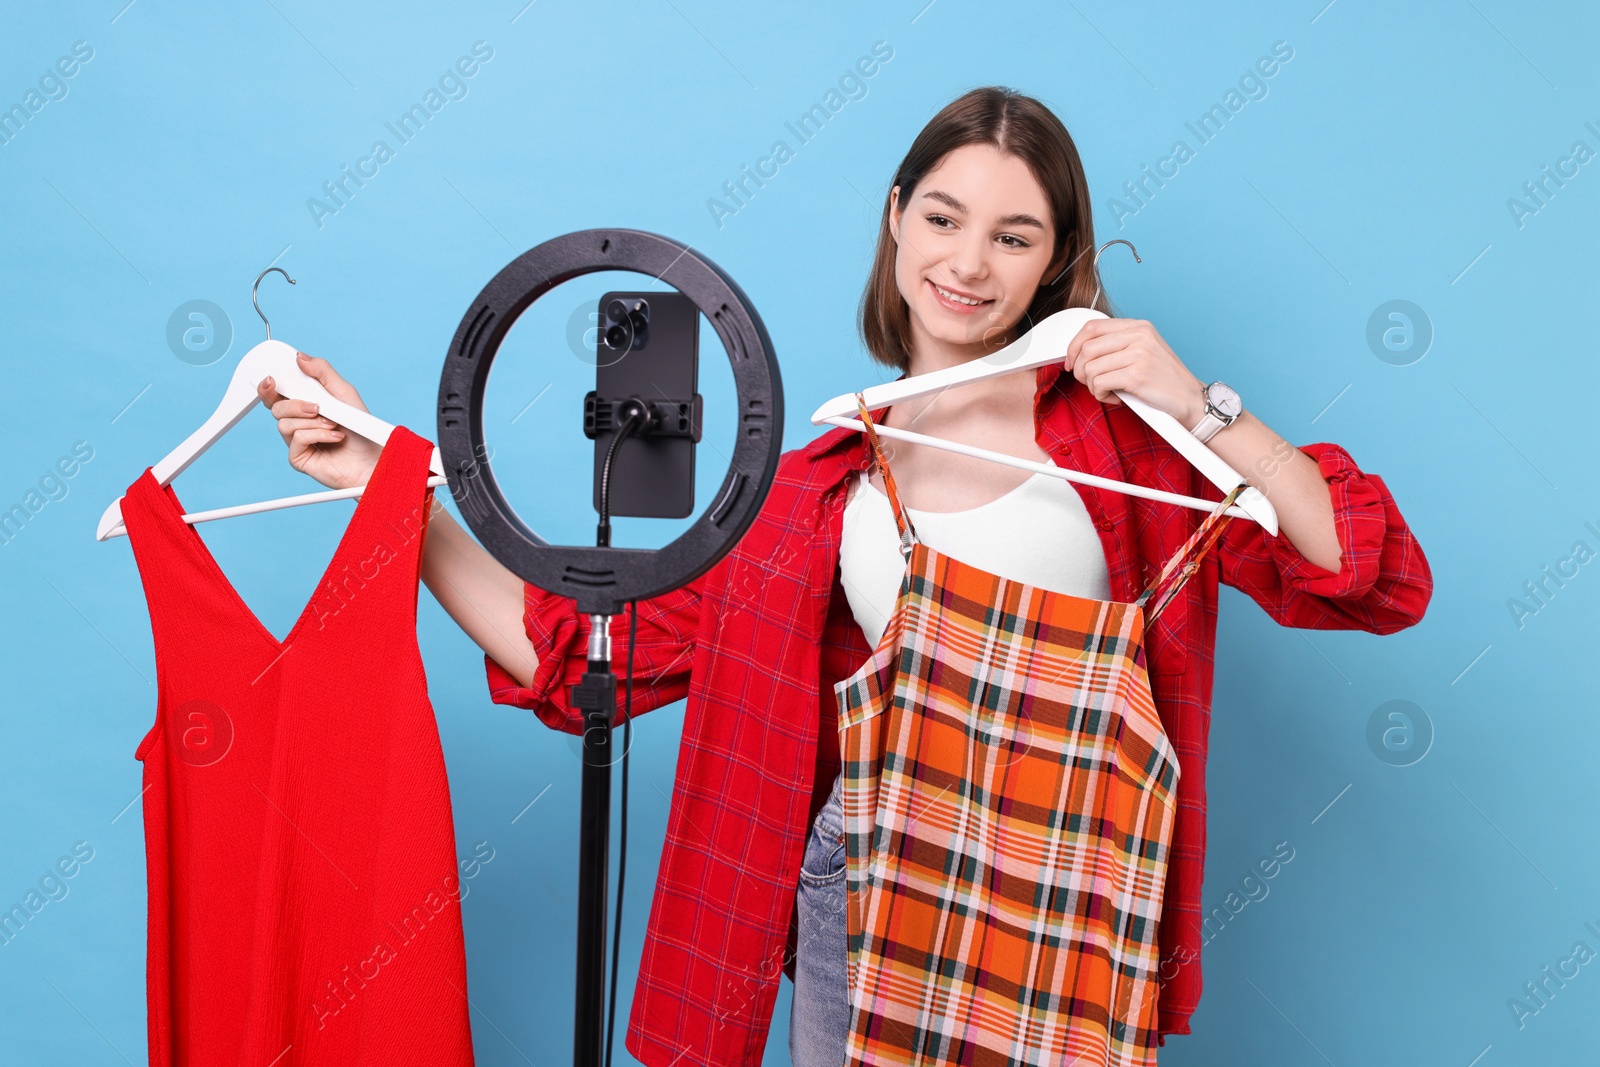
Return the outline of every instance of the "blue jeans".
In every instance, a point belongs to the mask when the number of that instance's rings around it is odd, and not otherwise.
[[[830,796],[816,816],[807,841],[799,877],[796,900],[798,928],[789,1046],[792,1067],[843,1067],[849,1027],[847,975],[848,937],[841,780],[836,778]]]

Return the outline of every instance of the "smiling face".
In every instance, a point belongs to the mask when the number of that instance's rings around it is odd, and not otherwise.
[[[1044,192],[1023,160],[987,144],[970,144],[951,151],[917,185],[908,202],[900,203],[900,186],[891,191],[891,231],[897,244],[894,278],[910,312],[913,370],[976,358],[1004,346],[1032,325],[1021,321],[1039,286],[1050,281],[1062,265],[1051,263],[1055,224]]]

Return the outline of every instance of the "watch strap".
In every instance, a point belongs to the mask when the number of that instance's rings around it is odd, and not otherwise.
[[[1201,443],[1206,442],[1228,423],[1208,410],[1204,414],[1191,432]]]

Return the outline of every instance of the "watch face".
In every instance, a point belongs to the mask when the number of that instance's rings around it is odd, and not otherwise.
[[[1208,398],[1213,406],[1225,416],[1231,419],[1237,418],[1242,411],[1242,406],[1239,396],[1232,388],[1221,382],[1214,382],[1208,388]]]

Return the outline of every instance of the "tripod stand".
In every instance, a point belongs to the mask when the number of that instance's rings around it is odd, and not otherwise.
[[[683,244],[642,230],[606,229],[576,232],[544,242],[505,266],[473,300],[454,335],[441,377],[438,401],[438,440],[454,498],[467,525],[491,554],[531,585],[575,600],[577,610],[592,621],[586,671],[571,693],[572,706],[583,710],[584,724],[574,1047],[574,1067],[601,1067],[605,1046],[604,992],[610,809],[611,730],[616,704],[608,623],[625,604],[677,589],[704,573],[734,546],[756,518],[776,471],[782,439],[782,388],[771,340],[748,298],[719,268]],[[483,421],[483,397],[494,357],[519,315],[553,287],[585,274],[621,270],[647,274],[689,297],[717,331],[729,359],[738,396],[737,433],[727,475],[707,510],[680,536],[658,550],[611,547],[604,504],[596,547],[554,546],[532,533],[506,501],[487,462]],[[648,422],[649,403],[631,418]]]

